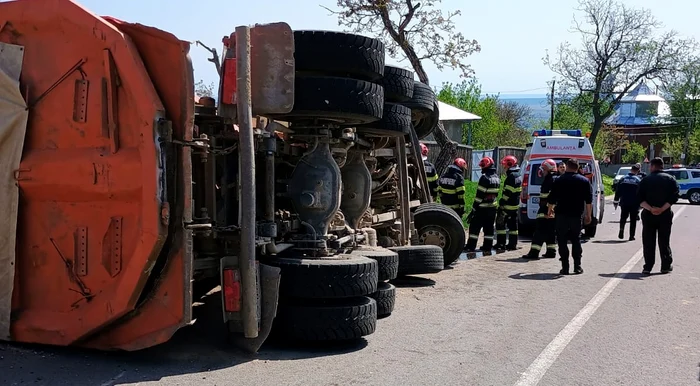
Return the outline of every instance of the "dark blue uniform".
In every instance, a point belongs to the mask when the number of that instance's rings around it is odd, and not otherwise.
[[[638,201],[637,194],[638,189],[641,179],[639,176],[633,173],[629,173],[628,175],[622,178],[617,187],[614,199],[614,203],[619,203],[621,211],[619,236],[620,240],[624,238],[624,230],[628,217],[630,221],[630,234],[629,239],[634,241],[636,230],[636,224],[638,220],[640,202]]]
[[[558,175],[556,171],[552,171],[545,176],[540,189],[539,206],[537,214],[535,231],[532,239],[530,251],[524,258],[531,259],[539,259],[539,254],[545,242],[547,250],[544,255],[545,258],[552,258],[556,257],[556,237],[555,218],[547,218],[548,210],[549,196],[554,182]]]
[[[518,234],[518,213],[520,197],[522,190],[522,178],[519,167],[515,166],[507,170],[502,193],[499,203],[499,211],[496,221],[496,249],[503,249],[514,250],[517,248]],[[508,240],[508,244],[506,247],[506,236]]]
[[[672,253],[670,245],[670,240],[673,216],[673,212],[670,208],[657,216],[645,210],[643,211],[641,217],[643,225],[642,235],[643,251],[645,261],[644,272],[650,272],[655,263],[656,238],[658,234],[658,245],[660,253],[662,271],[670,271],[672,267]],[[637,199],[639,203],[645,202],[653,207],[662,207],[667,203],[671,205],[675,204],[679,197],[679,187],[674,177],[664,172],[657,171],[651,173],[640,181]]]
[[[464,214],[464,194],[465,188],[464,183],[463,170],[455,165],[450,165],[439,180],[439,185],[438,189],[441,203],[455,210],[461,219]]]
[[[426,159],[422,162],[424,162],[424,167],[426,174],[429,191],[430,194],[433,199],[436,199],[438,195],[438,183],[439,177],[436,170],[435,166],[431,162]]]
[[[485,251],[490,251],[493,247],[494,224],[497,212],[498,203],[496,201],[500,188],[500,179],[494,167],[483,170],[477,186],[477,190],[470,215],[471,219],[469,225],[469,238],[466,247],[467,251],[472,251],[476,249],[479,234],[483,227],[484,237],[484,242],[481,249]]]
[[[555,180],[548,198],[549,204],[555,205],[556,225],[556,231],[560,257],[562,264],[562,274],[569,274],[569,249],[567,243],[569,240],[572,244],[571,253],[576,273],[582,272],[581,267],[582,249],[580,238],[582,223],[582,216],[586,208],[586,204],[592,204],[592,188],[589,180],[582,175],[568,171]]]

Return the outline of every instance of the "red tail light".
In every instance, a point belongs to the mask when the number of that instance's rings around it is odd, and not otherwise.
[[[529,196],[527,192],[527,190],[529,183],[530,166],[529,163],[526,167],[522,183],[522,190],[520,199],[522,204],[526,204],[529,198]]]
[[[239,312],[241,308],[241,291],[240,274],[238,270],[234,269],[224,269],[223,274],[223,286],[224,306],[225,312]]]

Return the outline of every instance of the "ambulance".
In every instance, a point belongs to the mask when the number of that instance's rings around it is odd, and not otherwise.
[[[597,227],[602,221],[604,215],[605,199],[603,182],[598,162],[595,158],[592,147],[587,135],[583,136],[581,130],[538,130],[533,132],[533,142],[529,144],[521,166],[523,173],[523,181],[519,212],[519,220],[523,230],[533,230],[539,206],[541,184],[544,179],[538,172],[541,163],[546,159],[550,158],[558,162],[565,161],[570,158],[576,158],[581,166],[583,173],[591,182],[593,197],[592,222],[583,228],[585,236],[590,238],[595,236]]]

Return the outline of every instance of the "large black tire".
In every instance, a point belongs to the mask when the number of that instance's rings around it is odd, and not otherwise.
[[[413,95],[410,101],[404,102],[403,105],[410,108],[412,111],[413,121],[416,121],[432,112],[433,112],[437,99],[435,94],[431,87],[421,82],[414,82]]]
[[[409,246],[393,247],[389,249],[399,254],[399,264],[398,277],[415,274],[427,274],[441,272],[444,268],[443,250],[440,247],[431,245],[413,245]]]
[[[434,104],[434,108],[432,112],[426,112],[420,117],[413,121],[414,128],[416,135],[419,140],[423,139],[431,134],[435,129],[439,123],[439,113],[440,115],[437,99]]]
[[[421,245],[422,244],[436,245],[442,248],[445,268],[459,259],[466,243],[466,234],[462,220],[454,210],[441,204],[435,203],[425,203],[416,208],[414,215],[414,221]]]
[[[380,85],[365,81],[346,78],[315,76],[307,76],[297,75],[295,82],[295,103],[291,112],[272,116],[278,119],[283,119],[291,122],[314,119],[329,120],[342,125],[352,126],[374,122],[382,118],[384,102],[384,91]]]
[[[317,304],[312,302],[280,303],[277,312],[273,327],[275,331],[275,335],[283,339],[294,341],[336,341],[357,339],[371,334],[376,330],[377,312],[377,302],[371,297],[359,297],[340,301],[336,301]]]
[[[411,110],[403,105],[390,103],[386,103],[384,106],[382,119],[376,122],[357,127],[358,133],[383,136],[402,136],[410,133],[412,123],[411,118]]]
[[[362,256],[341,255],[336,258],[314,259],[276,258],[264,259],[266,264],[281,268],[280,293],[280,298],[331,299],[348,298],[367,295],[376,292],[378,280],[376,261]]]
[[[321,75],[327,75],[354,78],[372,81],[380,79],[384,75],[385,52],[385,45],[379,40],[359,35],[328,31],[294,31],[295,47],[295,68],[297,72]]]
[[[395,286],[389,283],[380,282],[378,287],[378,291],[370,296],[374,298],[377,303],[377,314],[378,318],[386,317],[390,315],[393,311],[395,306],[395,297],[396,295],[395,290],[396,290]]]
[[[378,279],[380,282],[395,279],[398,274],[399,259],[398,254],[382,247],[368,247],[361,247],[351,252],[352,255],[363,256],[377,261],[378,267]]]
[[[689,203],[693,205],[700,205],[700,190],[696,189],[693,189],[689,190],[687,195]]]
[[[384,75],[379,82],[384,88],[385,92],[385,98],[386,102],[405,102],[410,101],[413,95],[414,82],[414,73],[411,71],[396,67],[390,66],[385,66],[384,71]]]

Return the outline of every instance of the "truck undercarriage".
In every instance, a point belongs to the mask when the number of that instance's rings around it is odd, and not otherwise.
[[[201,98],[195,107],[189,44],[155,28],[95,16],[69,0],[22,0],[0,4],[0,40],[3,56],[13,48],[22,72],[8,90],[22,96],[29,114],[21,162],[10,169],[11,183],[19,194],[15,251],[0,250],[3,294],[10,296],[1,310],[7,340],[108,349],[137,350],[167,341],[176,330],[192,322],[193,292],[216,285],[221,287],[222,314],[236,343],[254,352],[271,332],[282,338],[296,340],[351,340],[374,332],[377,317],[388,316],[393,308],[393,287],[387,282],[399,275],[437,272],[456,260],[465,242],[461,220],[452,210],[430,202],[423,165],[417,153],[419,138],[428,135],[438,120],[437,102],[430,88],[414,81],[412,72],[384,65],[384,47],[379,40],[349,34],[319,31],[292,31],[285,23],[239,28],[225,40],[219,99]]]

